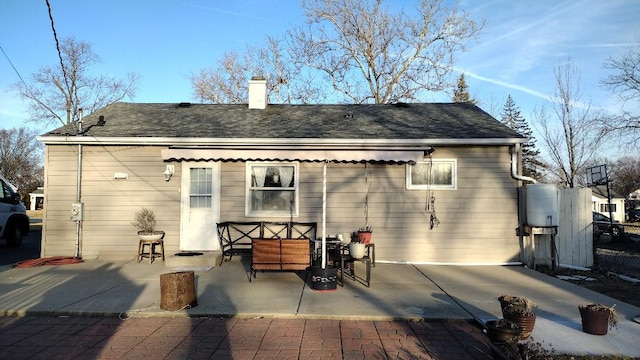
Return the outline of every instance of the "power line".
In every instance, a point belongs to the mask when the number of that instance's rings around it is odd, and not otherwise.
[[[11,66],[21,81],[25,86],[27,86],[26,82],[24,80],[21,75],[16,68],[4,50],[0,44],[0,49]]]
[[[49,0],[45,0],[46,2],[47,7],[53,33],[54,38],[56,45],[57,50],[63,75],[63,77],[67,86],[68,89],[70,87],[69,86],[65,69],[64,64],[61,53],[58,39],[54,24],[54,20],[52,14],[51,6],[50,5]]]
[[[54,20],[52,14],[51,6],[50,5],[49,0],[45,0],[47,5],[49,16],[54,37],[57,51],[60,62],[61,68],[63,74],[63,78],[68,92],[69,92],[69,96],[66,102],[66,110],[67,118],[66,122],[69,123],[71,118],[71,111],[73,92],[69,85],[69,81],[66,73],[58,39],[54,24]]]

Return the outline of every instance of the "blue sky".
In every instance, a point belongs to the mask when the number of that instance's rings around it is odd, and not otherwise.
[[[95,0],[73,1],[50,0],[58,38],[70,36],[92,43],[94,52],[101,57],[102,62],[91,69],[96,73],[124,77],[127,72],[138,72],[142,77],[134,102],[170,102],[195,101],[188,75],[214,64],[226,50],[243,50],[247,44],[258,45],[268,35],[279,35],[291,25],[302,22],[302,13],[297,0],[238,0],[232,1],[206,0]],[[465,72],[471,93],[485,110],[497,116],[510,93],[526,119],[532,122],[534,108],[543,105],[554,89],[553,68],[570,58],[580,70],[585,99],[591,99],[593,107],[616,111],[620,106],[616,99],[598,84],[608,74],[601,66],[609,56],[615,57],[640,44],[640,1],[630,0],[539,0],[535,1],[489,0],[480,1],[466,0],[459,5],[475,19],[486,19],[487,25],[477,42],[469,44],[468,51],[459,55],[456,68]],[[25,80],[42,66],[54,66],[58,60],[45,0],[0,0],[0,45]],[[0,128],[25,126],[46,130],[25,122],[27,105],[7,88],[19,79],[4,54],[0,54]],[[422,101],[450,101],[449,95],[434,94]],[[411,1],[395,1],[406,5]]]

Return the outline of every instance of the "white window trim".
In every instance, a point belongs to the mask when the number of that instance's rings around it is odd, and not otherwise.
[[[457,159],[451,158],[440,158],[431,160],[432,164],[445,163],[452,163],[452,185],[432,185],[428,184],[422,185],[413,185],[411,182],[411,168],[413,165],[407,163],[406,170],[406,189],[409,190],[457,190]],[[430,161],[424,161],[422,162],[418,162],[418,164],[424,164]]]
[[[299,217],[299,162],[246,162],[245,171],[245,216],[250,217]],[[293,187],[295,206],[294,204],[295,209],[293,213],[281,211],[251,211],[251,183],[252,185],[251,170],[252,166],[294,166],[294,182]],[[273,190],[278,188],[263,188],[267,190]]]

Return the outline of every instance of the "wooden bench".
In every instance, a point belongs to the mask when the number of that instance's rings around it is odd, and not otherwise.
[[[225,261],[230,261],[234,255],[247,254],[252,254],[252,239],[316,239],[317,223],[313,222],[272,222],[260,221],[258,222],[222,222],[217,224],[217,230],[222,256],[220,266]]]
[[[306,270],[311,266],[311,241],[307,238],[299,239],[252,239],[252,260],[250,282],[252,277],[255,278],[258,270],[265,270],[280,271],[293,270],[297,271]]]

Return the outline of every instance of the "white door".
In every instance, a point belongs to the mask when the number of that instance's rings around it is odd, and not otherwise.
[[[220,194],[220,167],[218,162],[182,162],[181,196],[181,224],[180,251],[211,251],[219,249],[216,226],[219,218]]]

